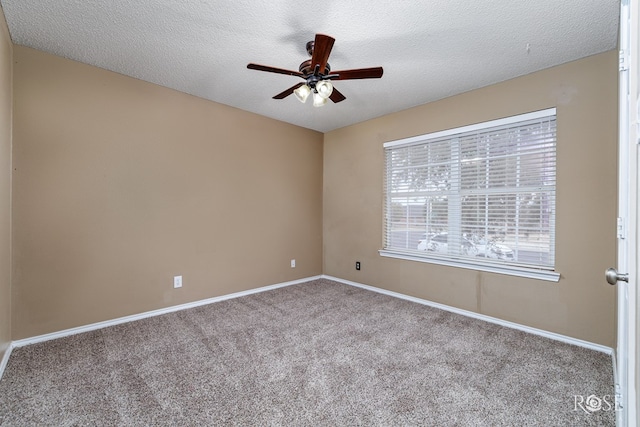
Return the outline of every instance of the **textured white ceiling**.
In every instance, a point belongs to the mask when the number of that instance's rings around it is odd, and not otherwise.
[[[0,0],[14,43],[30,47],[127,75],[238,108],[308,128],[324,132],[612,49],[617,47],[619,0],[410,0],[324,1],[315,3],[286,0]],[[318,33],[328,34],[336,39],[329,61],[333,70],[382,66],[385,72],[381,79],[333,82],[347,100],[315,109],[309,101],[303,106],[292,95],[283,100],[272,100],[272,96],[301,81],[298,77],[248,70],[245,65],[250,62],[294,70],[308,57],[304,45]]]

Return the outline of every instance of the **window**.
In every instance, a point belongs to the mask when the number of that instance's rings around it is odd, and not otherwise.
[[[558,281],[559,275],[554,272],[555,243],[556,109],[549,109],[527,114],[391,142],[384,144],[386,165],[385,186],[383,255]]]

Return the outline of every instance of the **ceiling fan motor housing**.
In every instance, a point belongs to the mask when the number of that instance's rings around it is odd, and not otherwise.
[[[312,60],[307,60],[303,62],[299,65],[299,70],[305,77],[311,74],[314,74],[314,69],[312,66]],[[329,63],[327,63],[324,72],[320,71],[319,73],[323,75],[328,75],[331,69]]]

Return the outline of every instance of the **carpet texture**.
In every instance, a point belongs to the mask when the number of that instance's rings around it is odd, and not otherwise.
[[[337,426],[341,425],[386,426],[414,425],[437,426],[614,426],[616,413],[605,404],[614,393],[611,356],[328,280],[319,280],[14,349],[0,385],[0,426],[205,426],[227,425],[266,426]]]

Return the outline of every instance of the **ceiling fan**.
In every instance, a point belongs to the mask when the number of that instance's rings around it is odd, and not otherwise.
[[[309,41],[306,45],[307,52],[312,58],[301,63],[298,71],[289,70],[251,63],[247,64],[247,68],[255,70],[295,76],[302,78],[304,82],[299,83],[274,96],[273,99],[283,99],[293,93],[301,102],[305,102],[309,95],[313,94],[313,105],[318,107],[324,105],[329,98],[335,103],[345,100],[345,96],[332,86],[331,80],[344,80],[378,78],[383,76],[383,67],[377,67],[334,71],[332,72],[328,61],[335,39],[329,36],[317,33],[314,41]]]

